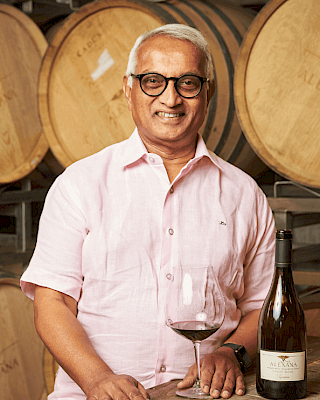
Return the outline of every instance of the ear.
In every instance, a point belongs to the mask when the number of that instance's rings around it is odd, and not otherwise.
[[[215,92],[215,81],[213,80],[214,81],[209,81],[208,83],[209,89],[208,87],[207,98],[207,105],[209,105],[209,103]]]
[[[129,110],[132,111],[131,108],[131,87],[129,85],[129,80],[127,76],[124,76],[123,79],[123,91],[125,95],[127,101],[128,107]]]

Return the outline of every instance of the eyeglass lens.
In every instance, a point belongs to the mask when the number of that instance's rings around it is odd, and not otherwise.
[[[186,97],[194,97],[200,92],[202,84],[201,80],[197,76],[189,75],[184,75],[178,79],[175,86],[177,91],[181,96]],[[141,80],[141,86],[143,90],[147,95],[156,96],[161,94],[165,89],[167,85],[166,79],[162,75],[156,74],[146,74]]]

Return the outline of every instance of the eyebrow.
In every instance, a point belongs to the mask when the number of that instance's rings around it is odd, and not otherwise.
[[[186,72],[184,72],[178,76],[176,77],[180,77],[186,75],[190,75],[203,76],[199,73],[201,72],[188,71]],[[167,77],[169,77],[159,72],[153,71],[146,71],[144,72],[139,73],[142,74],[156,74],[161,75]]]

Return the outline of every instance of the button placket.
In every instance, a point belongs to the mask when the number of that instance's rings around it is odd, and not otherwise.
[[[162,160],[160,156],[156,155],[157,154],[149,153],[145,158],[146,161],[151,168],[155,174],[160,180],[162,184],[166,191],[167,192],[168,191],[168,187],[170,184],[167,172],[165,168]]]
[[[166,378],[167,372],[173,364],[173,355],[167,353],[166,344],[168,340],[172,340],[171,336],[173,332],[165,325],[165,301],[167,289],[172,277],[172,266],[177,264],[179,257],[179,247],[177,242],[178,238],[178,222],[179,198],[176,193],[172,195],[174,191],[173,185],[169,184],[172,186],[167,186],[167,195],[164,204],[162,226],[162,247],[160,267],[158,300],[159,310],[160,310],[158,320],[160,328],[159,341],[159,353],[163,356],[158,359],[156,372],[157,370],[156,384],[163,383]]]

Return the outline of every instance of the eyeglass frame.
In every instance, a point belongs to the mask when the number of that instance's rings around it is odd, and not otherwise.
[[[209,82],[210,80],[209,78],[205,78],[194,74],[184,74],[178,77],[166,77],[161,74],[153,72],[147,72],[149,73],[135,74],[131,73],[130,76],[132,76],[138,79],[139,79],[140,87],[143,92],[144,93],[148,96],[153,97],[157,97],[164,93],[168,86],[169,81],[172,80],[174,81],[174,85],[175,89],[179,96],[183,97],[188,99],[193,98],[199,95],[205,82]],[[190,97],[187,97],[180,94],[177,88],[177,81],[185,76],[193,76],[199,79],[200,81],[200,88],[197,94],[194,95]],[[145,75],[158,75],[162,77],[165,81],[166,83],[164,89],[158,94],[154,95],[146,93],[143,89],[142,84],[142,80]]]

